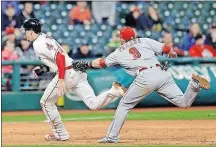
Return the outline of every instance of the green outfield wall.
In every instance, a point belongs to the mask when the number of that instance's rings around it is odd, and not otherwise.
[[[207,78],[211,84],[211,89],[207,91],[201,90],[195,101],[193,105],[216,105],[216,59],[205,59],[199,58],[195,59],[189,58],[181,58],[179,59],[168,59],[172,66],[169,70],[172,74],[177,84],[183,92],[185,91],[192,73],[196,73]],[[37,65],[41,63],[39,61],[27,62],[12,62],[3,62],[3,65],[13,65],[14,71],[12,76],[13,82],[13,92],[2,92],[2,111],[25,110],[37,110],[41,109],[39,102],[43,92],[20,92],[20,76],[19,69],[20,65]],[[134,78],[127,74],[122,68],[118,67],[109,68],[100,70],[88,70],[88,78],[90,85],[94,88],[95,94],[99,94],[104,91],[110,88],[113,81],[117,81],[121,83],[126,87],[130,85],[134,79]],[[144,107],[167,106],[172,106],[172,104],[164,99],[154,92],[148,96],[143,100],[139,103],[137,107]],[[73,91],[69,91],[65,96],[63,109],[88,109],[82,101],[75,95],[74,95]],[[120,101],[116,101],[105,108],[116,108],[119,102]],[[168,60],[166,59],[162,58],[159,60],[163,61]]]

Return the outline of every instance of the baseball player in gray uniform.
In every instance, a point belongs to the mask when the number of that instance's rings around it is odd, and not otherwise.
[[[26,37],[28,41],[32,41],[35,52],[42,62],[44,64],[52,71],[57,73],[56,75],[49,84],[46,89],[40,101],[41,106],[44,113],[47,118],[50,122],[52,129],[52,133],[45,135],[45,139],[49,141],[50,140],[69,140],[69,134],[64,126],[57,108],[55,104],[60,96],[64,95],[67,89],[71,89],[76,92],[76,93],[84,102],[90,109],[99,109],[105,106],[114,101],[119,97],[123,96],[124,92],[124,87],[118,83],[114,82],[111,89],[102,93],[96,97],[94,92],[92,88],[89,84],[87,80],[87,75],[85,72],[75,71],[72,67],[72,63],[73,61],[56,41],[56,40],[52,38],[41,32],[41,24],[39,20],[34,18],[29,19],[25,20],[21,28],[21,29],[25,31]],[[37,65],[33,70],[35,77],[42,74],[48,70],[45,66],[38,67]]]
[[[100,58],[92,61],[81,62],[77,61],[73,63],[74,69],[79,71],[79,67],[92,68],[102,68],[108,66],[112,66],[118,64],[122,66],[129,74],[136,77],[132,84],[131,84],[123,98],[121,100],[116,111],[114,118],[108,130],[107,135],[103,139],[99,140],[99,143],[115,143],[119,142],[119,134],[127,116],[128,112],[144,98],[152,92],[155,91],[164,98],[172,103],[177,106],[187,108],[191,106],[194,100],[201,88],[207,89],[211,88],[209,82],[205,79],[197,75],[193,74],[186,91],[184,94],[176,84],[170,72],[167,70],[166,65],[162,65],[158,60],[157,55],[165,53],[171,58],[176,57],[176,53],[172,51],[172,48],[164,44],[149,38],[135,38],[135,33],[131,27],[125,27],[120,30],[121,46],[119,47],[112,53],[104,59]]]

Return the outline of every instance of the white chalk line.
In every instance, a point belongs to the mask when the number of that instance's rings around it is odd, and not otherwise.
[[[113,118],[112,116],[102,116],[100,117],[78,117],[70,118],[66,118],[62,119],[63,121],[74,120],[98,120],[102,119]]]
[[[110,119],[114,117],[108,116],[104,117],[106,116],[102,116],[100,117],[80,117],[66,118],[61,119],[64,121],[79,121],[92,120],[100,120],[109,118]],[[49,120],[44,120],[46,121],[42,121],[48,123],[49,123]]]

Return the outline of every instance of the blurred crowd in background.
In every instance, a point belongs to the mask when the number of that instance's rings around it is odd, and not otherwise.
[[[120,46],[120,42],[118,29],[124,26],[129,26],[133,27],[137,34],[137,37],[148,37],[165,43],[173,47],[179,57],[189,56],[194,57],[216,57],[216,3],[212,2],[144,2],[120,2],[112,1],[106,2],[100,1],[88,2],[84,1],[74,2],[48,2],[44,1],[36,2],[2,1],[2,34],[2,61],[9,60],[38,60],[30,42],[27,41],[24,35],[20,32],[20,28],[24,20],[28,18],[39,18],[43,24],[44,32],[56,39],[73,59],[95,58],[96,57],[106,56]],[[12,66],[3,66],[2,69],[3,75],[7,77],[8,74],[12,73]],[[25,75],[31,72],[32,66],[21,66],[21,73]],[[9,83],[5,77],[5,86]]]

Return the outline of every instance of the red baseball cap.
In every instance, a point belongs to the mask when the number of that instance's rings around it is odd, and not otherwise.
[[[13,27],[6,27],[5,31],[6,35],[13,34],[14,34],[15,31]]]
[[[124,39],[126,41],[130,40],[135,38],[135,34],[134,30],[130,27],[126,26],[128,27],[124,27],[120,29],[120,38]]]

